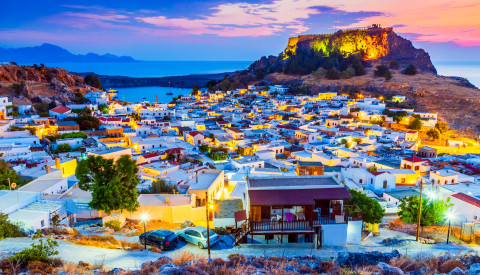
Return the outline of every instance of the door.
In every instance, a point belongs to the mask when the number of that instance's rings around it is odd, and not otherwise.
[[[271,207],[269,206],[261,206],[261,219],[263,219],[270,220],[271,216]]]
[[[254,221],[261,221],[261,207],[259,206],[253,206],[251,207],[252,213],[252,217],[250,218]]]

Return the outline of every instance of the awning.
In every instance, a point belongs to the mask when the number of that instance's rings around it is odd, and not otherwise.
[[[250,201],[250,205],[262,206],[275,205],[313,205],[315,200],[340,200],[352,198],[350,194],[346,188],[343,187],[339,188],[330,188],[308,189],[265,190],[249,190],[248,193]]]

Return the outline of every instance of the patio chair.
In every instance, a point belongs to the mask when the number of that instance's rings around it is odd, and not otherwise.
[[[302,212],[296,212],[295,215],[298,221],[304,221],[305,219],[305,214]]]

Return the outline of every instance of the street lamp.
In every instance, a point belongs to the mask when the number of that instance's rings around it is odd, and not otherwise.
[[[144,228],[144,247],[146,251],[147,248],[147,244],[146,227],[146,222],[148,219],[148,215],[145,213],[141,215],[141,221],[143,222]]]
[[[449,239],[451,228],[451,222],[455,217],[454,213],[452,212],[447,212],[446,215],[446,217],[448,221],[448,225],[447,242],[446,241],[447,245],[449,243]]]
[[[205,193],[206,197],[206,214],[207,232],[207,243],[208,255],[208,259],[212,258],[211,257],[210,236],[209,217],[209,210],[213,211],[214,206],[212,205],[214,204],[209,204],[208,199],[208,192]]]

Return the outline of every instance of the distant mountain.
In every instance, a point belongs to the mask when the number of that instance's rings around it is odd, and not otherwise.
[[[61,62],[102,62],[106,63],[111,62],[137,62],[132,57],[126,56],[118,56],[110,54],[98,55],[100,54],[90,53],[83,55],[79,55],[73,54],[67,50],[55,45],[45,43],[39,46],[19,48],[0,48],[0,62],[9,62],[13,61],[22,64],[38,63]]]

